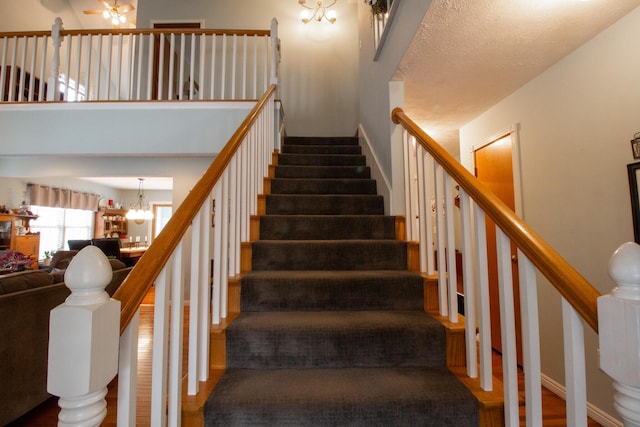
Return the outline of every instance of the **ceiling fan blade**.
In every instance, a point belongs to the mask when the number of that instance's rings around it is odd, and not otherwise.
[[[113,5],[107,1],[105,0],[96,0],[106,8],[108,9],[112,9],[113,7]]]
[[[93,14],[101,14],[104,12],[100,10],[84,10],[83,13],[86,14],[90,15]]]

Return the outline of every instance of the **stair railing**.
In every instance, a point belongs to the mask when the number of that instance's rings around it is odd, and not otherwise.
[[[140,306],[151,287],[155,286],[150,424],[156,426],[181,424],[183,341],[182,335],[185,309],[189,310],[187,381],[187,395],[196,395],[200,382],[209,379],[209,327],[227,316],[227,279],[240,275],[240,242],[249,240],[249,217],[257,213],[257,197],[262,192],[263,177],[267,175],[279,120],[276,116],[275,98],[276,86],[272,84],[258,102],[182,203],[116,292],[113,298],[121,302],[120,314],[114,321],[121,326],[118,374],[118,425],[136,425],[136,381]],[[49,371],[57,373],[51,391],[61,396],[61,410],[59,418],[79,423],[97,420],[97,426],[106,414],[106,385],[94,380],[108,376],[109,364],[94,363],[87,373],[82,367],[69,366],[65,359],[59,357],[50,361]],[[80,341],[79,348],[92,347],[87,353],[95,354],[95,350],[106,354],[118,349],[100,347],[100,337],[77,334],[71,337],[63,326],[51,335],[50,342],[54,347]],[[94,300],[87,310],[99,311],[91,319],[96,331],[102,331],[104,322],[111,324],[113,319],[100,318],[101,306],[96,309]],[[79,383],[85,386],[71,389],[64,386],[64,379],[80,377]],[[95,287],[90,274],[82,276],[82,270],[73,277],[89,277],[88,288]],[[190,285],[188,298],[184,299],[186,283]],[[77,317],[71,324],[80,323],[84,317]],[[70,307],[67,312],[79,312],[78,308]],[[102,276],[96,272],[96,280]]]
[[[271,21],[271,30],[163,29],[130,29],[64,30],[61,19],[57,18],[51,31],[0,33],[0,102],[85,101],[216,100],[257,99],[279,75],[279,43],[276,18]]]
[[[584,338],[581,319],[598,332],[597,299],[601,294],[510,209],[407,116],[400,108],[392,111],[392,121],[403,128],[407,240],[419,242],[420,268],[428,276],[436,272],[435,251],[439,268],[438,281],[439,314],[453,323],[458,323],[457,288],[453,211],[457,201],[453,191],[458,188],[461,224],[467,375],[471,378],[478,378],[482,389],[488,391],[493,389],[491,353],[491,327],[490,322],[485,215],[496,223],[496,236],[502,347],[505,424],[511,426],[519,426],[519,401],[517,377],[517,361],[511,244],[516,245],[519,274],[526,408],[526,426],[542,425],[541,379],[536,270],[545,276],[562,296],[567,399],[567,425],[587,425]],[[437,232],[432,237],[435,222]]]

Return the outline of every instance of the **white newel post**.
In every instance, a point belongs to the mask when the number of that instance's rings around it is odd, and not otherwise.
[[[272,54],[270,84],[274,84],[278,85],[279,79],[279,69],[281,57],[280,45],[280,41],[278,33],[278,22],[276,18],[272,18],[270,32],[270,36],[272,47]],[[277,89],[279,94],[279,86]]]
[[[62,42],[61,32],[63,23],[62,18],[57,17],[52,28],[51,34],[54,50],[52,58],[52,63],[51,74],[48,82],[47,101],[55,101],[58,84],[57,85],[60,68],[60,50]]]
[[[612,256],[609,262],[609,273],[611,277],[617,284],[610,294],[598,298],[599,337],[600,349],[600,365],[603,371],[613,378],[616,392],[614,396],[614,405],[622,418],[625,426],[640,426],[640,246],[631,241],[620,246]]]
[[[112,270],[109,261],[101,250],[94,246],[88,246],[81,250],[72,260],[65,274],[65,285],[71,289],[71,294],[65,302],[52,310],[50,316],[50,330],[47,389],[52,394],[60,397],[59,401],[60,411],[58,421],[58,426],[99,426],[106,416],[106,402],[107,386],[117,373],[120,317],[120,302],[110,298],[105,289],[112,277]]]

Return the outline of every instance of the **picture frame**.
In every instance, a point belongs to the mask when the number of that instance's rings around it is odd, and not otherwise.
[[[627,165],[628,176],[632,211],[632,215],[634,234],[634,241],[640,245],[640,162],[636,162]]]

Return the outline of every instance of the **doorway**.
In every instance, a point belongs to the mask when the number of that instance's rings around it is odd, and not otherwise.
[[[516,189],[519,178],[517,149],[515,132],[509,132],[474,150],[475,172],[476,177],[492,191],[513,211],[517,213],[517,199],[519,199]],[[502,342],[500,330],[499,292],[496,244],[496,229],[495,224],[490,218],[486,217],[487,254],[489,287],[492,347],[502,354]],[[522,365],[522,341],[518,275],[517,248],[512,243],[511,248],[512,272],[516,334],[517,359],[518,364]]]
[[[156,35],[154,42],[154,60],[153,64],[152,97],[153,100],[181,99],[182,95],[182,83],[178,81],[178,72],[180,59],[178,51],[174,50],[173,58],[171,55],[171,39],[168,35],[164,35],[164,44],[160,40],[161,35]],[[154,29],[201,29],[202,22],[191,22],[173,23],[157,22],[152,24]],[[160,64],[161,48],[162,50],[162,64]],[[184,36],[190,39],[191,36]],[[170,70],[173,70],[172,75]]]

